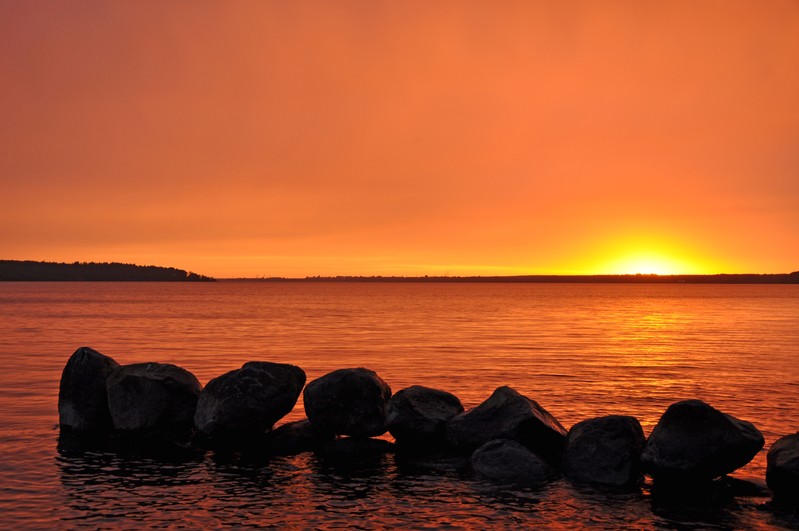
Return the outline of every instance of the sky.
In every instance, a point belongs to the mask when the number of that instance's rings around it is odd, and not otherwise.
[[[177,267],[218,277],[341,275],[413,275],[658,273],[781,273],[799,270],[799,0],[540,1],[297,1],[54,1],[0,0],[0,258],[57,261],[116,261]]]

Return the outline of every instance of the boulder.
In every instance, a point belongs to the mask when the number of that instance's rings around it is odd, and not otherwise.
[[[774,442],[767,454],[767,465],[766,480],[767,484],[772,491],[776,500],[789,502],[794,505],[799,505],[799,432],[783,437]]]
[[[387,405],[391,395],[391,388],[374,371],[363,368],[347,368],[331,372],[309,383],[303,393],[305,410],[308,418],[313,425],[320,430],[337,435],[349,435],[359,437],[369,437],[381,435],[386,432],[386,423]]]
[[[613,415],[584,420],[576,424],[569,430],[563,457],[563,471],[566,476],[575,481],[621,487],[636,484],[641,478],[640,456],[646,440],[642,427],[636,417]]]
[[[63,370],[60,382],[58,402],[59,422],[61,428],[82,431],[109,430],[112,426],[108,405],[106,382],[108,376],[120,366],[112,359],[88,347],[81,347],[74,352],[67,362]]]
[[[658,481],[682,483],[700,481],[708,481],[731,472],[747,464],[764,445],[764,437],[754,425],[721,412],[699,400],[685,400],[671,405],[662,416],[647,440],[641,458],[644,469]]]
[[[109,411],[115,428],[127,432],[144,432],[161,433],[168,435],[192,429],[196,404],[201,391],[201,385],[195,376],[188,371],[175,365],[150,362],[123,366],[114,371],[108,378],[107,382]]]
[[[447,392],[422,386],[416,385],[399,391],[391,397],[388,404],[387,423],[388,431],[392,434],[399,445],[418,447],[440,447],[446,442],[445,431],[446,422],[464,409],[459,399],[455,396]]]
[[[432,473],[437,474],[445,473],[461,475],[470,468],[468,455],[443,451],[408,452],[398,444],[395,459],[395,463],[398,469],[402,473],[411,475],[428,474]]]
[[[495,439],[510,439],[519,441],[540,456],[554,463],[559,463],[566,438],[567,432],[554,417],[536,402],[520,394],[510,387],[503,386],[496,389],[488,399],[474,408],[455,416],[448,421],[446,427],[446,437],[449,444],[456,448],[471,450]]]
[[[266,434],[264,446],[268,455],[276,455],[287,456],[320,449],[324,444],[333,439],[333,435],[320,432],[306,419],[284,424]]]
[[[209,436],[213,440],[240,441],[261,437],[272,428],[275,423],[291,411],[295,404],[305,383],[306,377],[302,369],[294,365],[265,362],[247,362],[241,368],[226,373],[209,381],[200,395],[194,415],[194,422],[199,431]]]
[[[338,437],[325,442],[317,449],[317,453],[323,457],[328,458],[353,461],[381,457],[386,454],[394,451],[394,444],[386,440],[366,437]]]
[[[517,441],[505,439],[498,439],[487,442],[472,453],[470,463],[474,471],[480,476],[497,483],[508,484],[520,484],[525,485],[538,484],[557,477],[558,473],[555,469],[525,446]]]

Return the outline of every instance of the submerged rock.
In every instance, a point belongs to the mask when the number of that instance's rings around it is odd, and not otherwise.
[[[388,430],[394,437],[398,444],[416,447],[439,447],[446,442],[446,422],[464,409],[459,399],[451,393],[418,385],[415,385],[399,391],[391,397],[388,404],[387,423]]]
[[[446,425],[446,439],[454,448],[473,449],[495,439],[512,439],[520,442],[540,456],[554,463],[559,463],[566,438],[567,432],[555,418],[535,401],[523,396],[510,387],[503,386],[496,389],[488,399],[476,407],[453,417]]]
[[[195,376],[187,370],[174,365],[150,362],[123,366],[114,371],[107,380],[109,411],[115,428],[127,432],[140,432],[161,433],[168,436],[192,429],[196,404],[201,391],[201,385]]]
[[[486,443],[473,452],[470,461],[473,470],[480,476],[497,483],[518,484],[538,484],[555,478],[558,474],[555,469],[525,446],[517,441],[505,439],[497,439]]]
[[[64,367],[60,381],[58,402],[59,420],[60,427],[80,431],[109,430],[112,426],[108,403],[106,380],[113,371],[120,367],[113,359],[87,347],[80,347],[72,354]]]
[[[318,453],[324,457],[353,460],[362,459],[367,459],[381,456],[394,451],[394,444],[386,440],[366,437],[338,437],[324,443],[318,448]]]
[[[469,455],[449,452],[444,450],[440,451],[410,452],[406,451],[401,445],[397,445],[395,458],[395,462],[400,472],[410,474],[449,473],[456,473],[460,475],[469,469]]]
[[[774,442],[767,454],[767,462],[766,483],[773,492],[775,501],[787,502],[799,507],[799,432],[783,437]]]
[[[309,383],[303,393],[305,410],[308,418],[313,425],[320,430],[337,435],[346,435],[364,437],[378,436],[386,432],[386,423],[387,405],[391,395],[391,388],[374,371],[363,368],[347,368],[331,372]]]
[[[641,479],[640,456],[646,440],[642,427],[636,418],[629,416],[612,415],[584,420],[574,425],[569,431],[563,457],[564,475],[576,481],[615,486],[632,485]]]
[[[274,424],[292,410],[305,383],[306,377],[302,369],[294,365],[265,362],[247,362],[239,369],[231,371],[209,381],[200,395],[194,415],[194,422],[197,428],[213,440],[221,440],[232,442],[261,437],[272,428]]]
[[[284,424],[266,434],[264,441],[264,448],[269,455],[294,455],[305,452],[319,450],[326,443],[335,437],[328,433],[321,432],[306,419]]]
[[[764,437],[754,425],[721,412],[699,400],[685,400],[671,405],[662,416],[647,441],[641,457],[643,469],[659,481],[683,483],[687,481],[708,481],[731,472],[747,464],[764,445]]]

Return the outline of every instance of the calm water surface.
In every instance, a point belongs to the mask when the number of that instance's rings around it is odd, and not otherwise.
[[[771,529],[799,527],[797,517],[766,510],[762,496],[725,498],[699,503],[658,499],[647,486],[634,493],[600,493],[559,481],[538,490],[491,487],[448,465],[422,466],[386,456],[353,464],[327,461],[311,454],[259,463],[232,461],[209,454],[193,460],[170,461],[100,452],[67,453],[57,451],[57,390],[62,367],[76,347],[88,345],[124,364],[145,361],[173,362],[192,371],[203,383],[252,359],[301,365],[310,380],[337,368],[365,366],[376,370],[395,391],[416,383],[451,391],[469,408],[486,399],[498,385],[509,385],[543,405],[567,427],[587,417],[609,414],[637,415],[647,435],[670,402],[697,397],[724,411],[755,423],[766,437],[766,448],[735,477],[763,483],[766,450],[777,437],[799,430],[799,286],[611,285],[539,284],[249,283],[222,282],[210,284],[74,283],[0,283],[0,362],[3,368],[0,395],[0,527],[46,528],[279,526],[318,528],[353,527],[543,527]],[[304,418],[301,400],[285,421]]]

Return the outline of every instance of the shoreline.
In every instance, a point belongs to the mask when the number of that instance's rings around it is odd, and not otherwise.
[[[218,278],[219,282],[355,282],[368,283],[372,282],[397,283],[536,283],[635,284],[799,284],[799,271],[788,274],[726,274],[704,275],[667,275],[645,274],[623,275],[529,275],[507,276],[335,276],[318,276],[297,278],[285,277],[239,278]]]

